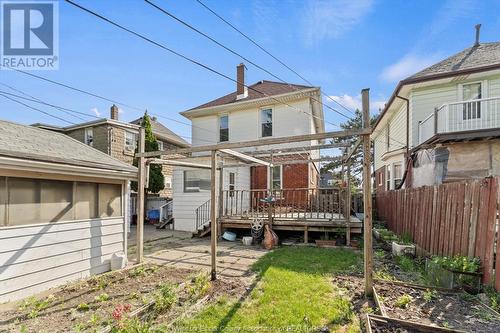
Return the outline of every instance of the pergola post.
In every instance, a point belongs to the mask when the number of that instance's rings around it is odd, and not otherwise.
[[[363,134],[363,185],[364,207],[364,264],[365,286],[365,295],[368,297],[373,295],[373,278],[372,274],[373,268],[372,225],[372,204],[371,181],[371,153],[370,134]],[[369,89],[362,89],[363,128],[370,129],[369,96]]]
[[[223,215],[223,202],[224,204],[223,195],[224,170],[222,167],[222,163],[223,165],[222,159],[220,159],[218,168],[219,174],[218,195],[218,220],[219,218],[218,226],[217,231],[218,229],[218,233],[217,235],[220,239],[222,231],[220,227],[222,225],[221,224],[220,220]]]
[[[216,280],[216,262],[217,240],[217,233],[216,194],[216,175],[217,155],[217,151],[212,149],[211,154],[211,186],[210,209],[210,216],[211,236],[210,234],[211,242],[211,281]]]
[[[136,238],[136,244],[137,262],[140,263],[143,261],[143,239],[144,229],[145,195],[145,186],[146,162],[144,156],[140,156],[138,160],[138,171],[137,204],[137,215]],[[138,149],[139,153],[144,153],[145,149],[145,130],[142,126],[139,130],[139,136]]]
[[[351,160],[347,161],[347,169],[346,173],[347,177],[346,186],[346,217],[347,221],[346,232],[346,246],[350,246],[351,237],[350,222],[351,200],[351,182],[350,180],[351,176]]]

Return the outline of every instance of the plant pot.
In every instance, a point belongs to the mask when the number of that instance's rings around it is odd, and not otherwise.
[[[315,240],[316,245],[319,247],[335,247],[336,245],[336,240]]]
[[[411,245],[399,244],[397,242],[393,241],[392,244],[392,254],[398,256],[402,255],[407,254],[415,255],[416,250],[415,245]]]

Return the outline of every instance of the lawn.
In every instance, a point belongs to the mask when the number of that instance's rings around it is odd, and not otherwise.
[[[194,317],[179,323],[176,328],[178,332],[275,332],[280,331],[311,332],[328,327],[330,331],[349,332],[360,332],[359,323],[349,300],[332,282],[332,275],[337,274],[347,274],[361,271],[362,263],[361,255],[348,250],[301,247],[283,247],[267,254],[254,264],[252,268],[257,274],[256,284],[240,299],[222,297]]]

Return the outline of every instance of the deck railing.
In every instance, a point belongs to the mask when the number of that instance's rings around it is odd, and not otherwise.
[[[430,115],[418,123],[419,144],[423,143],[436,134],[478,130],[496,128],[500,128],[500,97],[494,97],[467,101],[463,101],[445,104],[438,108]]]
[[[339,188],[301,188],[297,189],[284,189],[270,191],[265,189],[259,190],[223,190],[222,217],[241,217],[245,218],[260,217],[266,217],[268,213],[268,204],[264,200],[270,196],[274,198],[272,213],[275,218],[294,219],[341,219],[345,209],[343,205],[345,201],[341,195]]]

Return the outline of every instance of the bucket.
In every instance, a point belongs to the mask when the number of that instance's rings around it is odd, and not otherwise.
[[[226,231],[222,236],[223,239],[230,241],[235,241],[236,239],[236,234],[232,232]]]
[[[252,244],[253,238],[254,237],[246,236],[242,238],[242,241],[244,245],[249,246]]]

